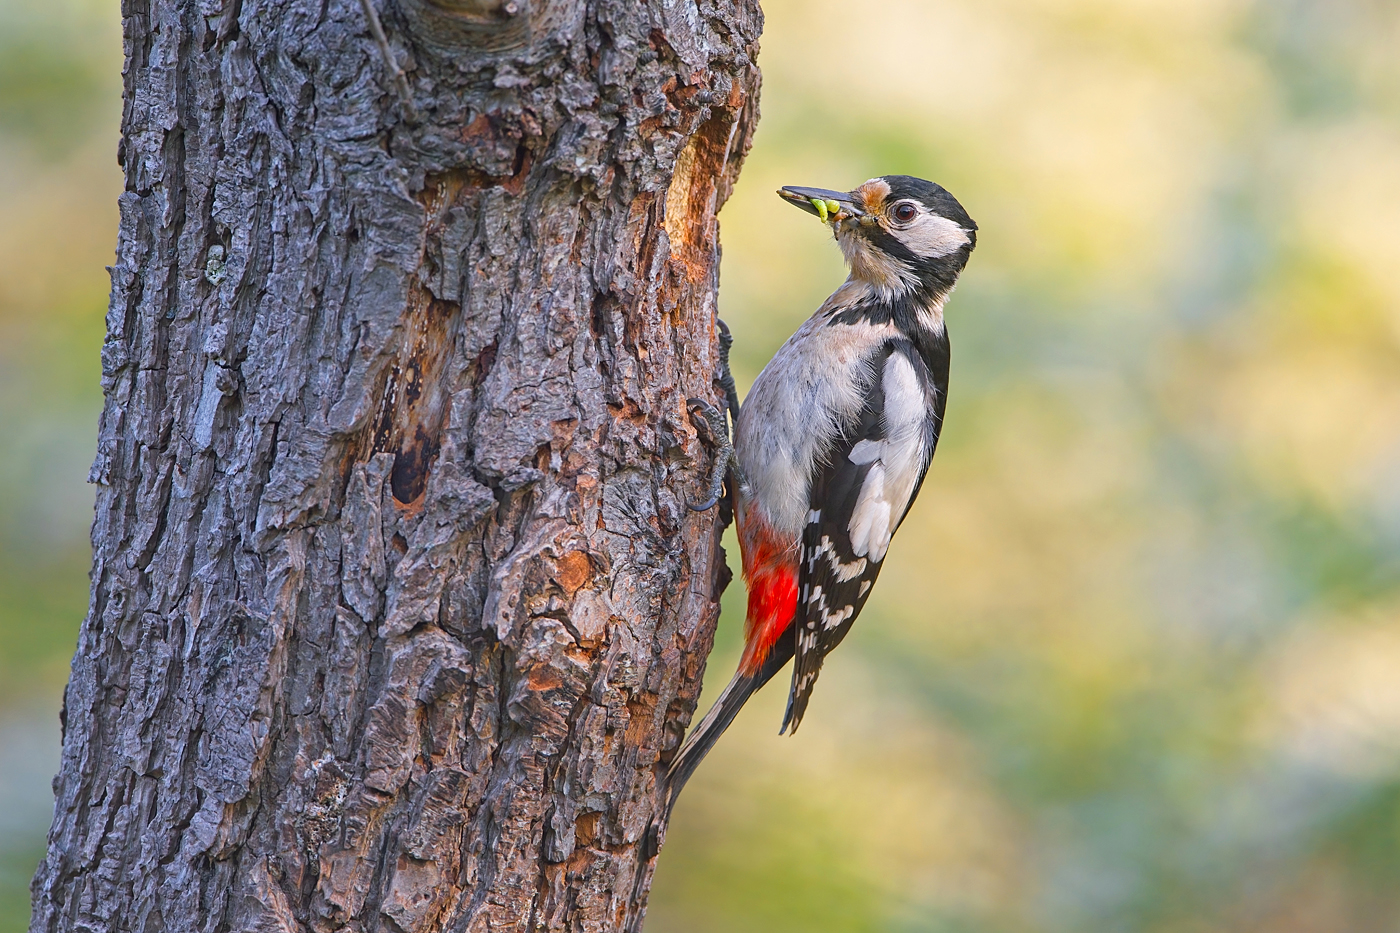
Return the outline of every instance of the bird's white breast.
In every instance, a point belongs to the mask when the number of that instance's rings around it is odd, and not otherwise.
[[[772,528],[797,543],[806,521],[813,468],[824,461],[842,423],[857,415],[864,403],[865,391],[874,377],[868,361],[876,346],[898,333],[892,325],[863,323],[828,327],[820,310],[785,343],[759,376],[745,400],[736,433],[736,450],[750,490],[750,500],[760,503]],[[845,297],[839,289],[827,305]]]

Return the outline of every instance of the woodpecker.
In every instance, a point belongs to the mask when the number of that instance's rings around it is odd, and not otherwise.
[[[727,368],[728,332],[722,329],[721,379],[735,425],[732,443],[726,441],[724,414],[701,400],[691,400],[720,444],[707,500],[693,508],[713,507],[728,477],[748,597],[744,649],[737,673],[670,763],[665,784],[665,816],[688,778],[752,694],[794,659],[789,698],[780,734],[798,730],[825,656],[843,640],[866,602],[895,533],[919,491],[937,444],[945,409],[951,351],[942,310],[976,244],[977,227],[958,201],[938,184],[908,176],[892,175],[871,179],[850,192],[784,186],[777,194],[829,225],[850,269],[848,278],[780,348],[739,406]]]

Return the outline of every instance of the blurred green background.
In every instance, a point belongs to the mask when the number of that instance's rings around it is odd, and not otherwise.
[[[0,0],[0,932],[25,931],[29,915],[28,885],[41,854],[52,810],[50,782],[58,764],[58,709],[79,624],[87,607],[88,531],[92,516],[92,491],[84,482],[92,459],[101,400],[99,358],[108,288],[105,266],[113,261],[121,174],[114,160],[121,108],[121,36],[116,4],[99,0]]]
[[[654,887],[649,933],[847,931],[979,933],[1380,933],[1400,930],[1400,3],[1380,0],[769,0],[762,57],[764,121],[734,198],[724,211],[722,312],[736,334],[736,370],[743,384],[843,276],[838,253],[821,227],[771,194],[781,183],[847,188],[875,174],[912,173],[945,183],[983,226],[978,249],[948,312],[954,347],[951,400],[940,452],[860,624],[827,666],[800,735],[778,739],[785,680],[758,696],[686,790]],[[98,359],[116,220],[120,39],[116,10],[99,0],[0,0],[0,743],[0,933],[26,928],[27,887],[48,823],[60,693],[86,596],[89,465],[99,404]],[[730,590],[707,697],[728,679],[738,655],[743,592]]]

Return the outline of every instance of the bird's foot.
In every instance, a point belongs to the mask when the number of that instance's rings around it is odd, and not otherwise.
[[[731,372],[729,359],[733,341],[732,335],[723,319],[717,319],[719,334],[719,361],[720,367],[719,382],[724,392],[731,423],[737,427],[740,407],[736,385]]]
[[[715,506],[721,498],[727,473],[731,465],[737,466],[724,412],[702,399],[690,397],[687,401],[692,413],[692,421],[707,436],[706,440],[717,448],[712,467],[705,500],[699,503],[691,502],[688,506],[695,511],[705,511]],[[701,417],[695,418],[696,413]]]
[[[729,357],[734,338],[724,321],[718,319],[719,366],[718,381],[724,393],[728,416],[727,421],[725,412],[703,399],[691,398],[687,400],[692,412],[692,420],[707,436],[706,441],[717,449],[707,489],[707,498],[702,502],[689,504],[692,510],[705,511],[715,506],[723,495],[726,477],[732,472],[733,482],[742,485],[743,481],[733,443],[731,425],[737,426],[740,408],[737,390],[730,368]],[[700,419],[693,418],[698,412]]]

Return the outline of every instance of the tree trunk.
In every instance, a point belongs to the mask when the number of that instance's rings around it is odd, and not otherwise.
[[[712,459],[687,418],[688,395],[720,401],[715,382],[716,211],[729,192],[756,121],[758,0],[374,0],[268,0],[124,0],[126,101],[119,157],[127,174],[102,371],[106,402],[92,479],[98,486],[91,599],[65,700],[63,760],[48,855],[35,880],[32,931],[612,930],[639,924],[652,867],[642,856],[659,778],[693,710],[727,574],[715,514],[688,511]]]

